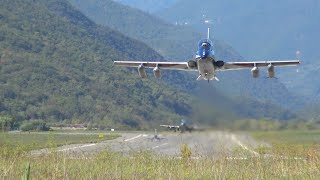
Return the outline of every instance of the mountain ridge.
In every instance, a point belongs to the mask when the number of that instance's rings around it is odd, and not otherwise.
[[[72,4],[91,19],[99,24],[111,27],[131,37],[142,41],[150,46],[170,61],[184,61],[194,59],[194,52],[197,50],[196,43],[205,36],[198,33],[189,26],[175,26],[156,17],[150,16],[150,14],[122,5],[110,0],[97,1],[97,0],[90,1],[78,0],[69,0]],[[268,83],[262,78],[255,80],[250,77],[250,71],[248,71],[225,73],[218,73],[218,77],[221,79],[228,79],[213,84],[214,88],[218,88],[220,92],[225,92],[227,89],[229,93],[223,95],[233,98],[234,94],[246,94],[253,99],[262,98],[257,101],[271,102],[269,100],[270,98],[272,103],[289,109],[295,107],[295,102],[291,102],[297,98],[293,95],[277,80],[272,83]],[[227,61],[244,61],[244,58],[232,49],[233,48],[221,41],[214,39],[216,58]],[[280,94],[283,96],[275,96],[267,90],[277,86],[277,88],[273,91],[279,91],[275,95]],[[192,78],[186,75],[185,76],[188,83],[193,82],[197,75]],[[279,97],[281,97],[282,101],[279,101]],[[240,87],[238,89],[232,87]],[[193,85],[192,87],[198,88]]]
[[[152,59],[165,60],[162,56],[140,41],[132,39],[111,28],[99,26],[73,7],[66,0],[32,1],[13,0],[4,2],[0,8],[0,96],[0,115],[12,115],[19,123],[25,120],[32,120],[41,119],[51,123],[88,123],[95,125],[125,129],[148,129],[152,127],[158,127],[159,123],[172,123],[182,118],[192,118],[197,122],[211,125],[218,122],[223,122],[247,117],[231,110],[241,106],[236,105],[212,88],[204,98],[209,102],[218,99],[225,103],[217,104],[208,103],[205,107],[210,109],[204,113],[196,111],[204,105],[199,99],[187,92],[169,85],[165,82],[154,78],[148,79],[139,79],[136,70],[114,67],[111,62],[117,59]],[[294,119],[295,116],[279,108],[276,115],[267,109],[256,109],[250,112],[257,116],[257,110],[264,117],[280,118],[289,115]],[[207,90],[207,83],[193,81],[199,89]],[[174,73],[173,77],[181,77],[181,73]],[[256,103],[256,101],[245,101],[249,103]]]
[[[178,91],[162,82],[155,82],[151,80],[140,80],[128,70],[112,66],[112,61],[120,57],[125,58],[152,58],[163,59],[160,55],[144,44],[136,40],[132,40],[116,31],[104,27],[98,26],[72,7],[68,2],[63,0],[37,1],[29,1],[15,0],[4,2],[0,8],[1,17],[0,22],[0,33],[3,38],[0,45],[1,60],[0,79],[0,113],[13,116],[19,122],[26,120],[42,119],[54,123],[87,123],[103,125],[110,127],[144,129],[149,128],[158,122],[170,122],[193,113],[190,105],[195,101],[192,97],[182,91]],[[123,44],[128,48],[123,50]]]
[[[215,36],[226,41],[227,43],[231,44],[247,59],[253,60],[278,59],[301,59],[302,64],[299,68],[300,72],[288,69],[282,70],[279,74],[280,80],[293,92],[300,96],[305,96],[312,97],[316,94],[309,94],[308,88],[300,88],[305,85],[304,81],[308,81],[307,71],[313,71],[315,67],[320,66],[318,61],[320,54],[317,48],[320,37],[318,34],[320,27],[318,21],[320,17],[320,5],[318,1],[314,0],[301,1],[299,0],[285,0],[277,3],[266,1],[257,1],[247,0],[243,2],[225,1],[212,1],[206,0],[201,2],[208,5],[201,8],[197,11],[191,11],[197,2],[190,0],[178,2],[170,8],[164,10],[156,15],[165,19],[169,22],[179,21],[179,19],[188,20],[192,26],[199,29],[208,26],[213,26]],[[312,88],[316,88],[320,84],[316,82]],[[209,23],[203,23],[206,19]],[[292,77],[297,77],[295,81]]]

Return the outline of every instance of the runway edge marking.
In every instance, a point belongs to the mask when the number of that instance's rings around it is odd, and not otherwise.
[[[167,145],[169,143],[166,143],[152,147],[152,149],[155,149],[160,147],[163,146]]]
[[[57,152],[66,151],[73,150],[74,149],[86,147],[94,146],[97,144],[93,143],[95,144],[88,144],[80,146],[73,147],[64,149],[57,150]]]
[[[127,142],[128,141],[129,141],[142,137],[142,134],[140,134],[136,136],[128,139],[123,140]]]

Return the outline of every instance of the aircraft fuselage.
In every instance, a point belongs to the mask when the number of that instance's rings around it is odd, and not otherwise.
[[[197,67],[199,72],[199,76],[197,80],[203,80],[201,79],[207,80],[211,80],[215,79],[215,65],[214,52],[212,48],[212,41],[208,39],[203,39],[199,41],[198,46],[198,50],[196,54]]]
[[[206,80],[213,80],[215,77],[215,73],[214,58],[210,57],[208,57],[203,59],[198,57],[197,62],[199,74],[200,79],[199,80],[203,79]]]

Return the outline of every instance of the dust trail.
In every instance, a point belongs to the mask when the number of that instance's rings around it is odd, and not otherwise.
[[[233,134],[231,134],[231,139],[242,148],[248,151],[256,156],[259,156],[260,154],[253,150],[249,148],[245,145]]]

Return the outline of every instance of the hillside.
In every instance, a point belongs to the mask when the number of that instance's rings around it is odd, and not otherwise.
[[[319,57],[319,53],[314,54],[317,50],[316,45],[320,38],[317,34],[320,26],[317,23],[320,16],[320,5],[318,1],[312,0],[300,1],[302,0],[286,0],[276,3],[269,1],[261,1],[247,0],[245,2],[236,2],[228,0],[224,1],[208,0],[201,1],[207,6],[203,6],[197,11],[192,11],[197,2],[192,0],[179,1],[178,3],[160,13],[160,16],[172,22],[182,19],[186,19],[195,27],[202,28],[208,26],[204,23],[204,19],[209,20],[214,24],[214,35],[224,40],[238,50],[247,58],[263,58],[267,57],[276,58],[282,58],[291,57],[295,55],[296,50],[300,50],[306,59],[305,62],[310,59]],[[246,42],[246,46],[243,46],[243,42]]]
[[[89,1],[83,0],[67,0],[73,5],[86,15],[88,17],[98,24],[104,25],[119,31],[128,36],[144,42],[162,55],[168,60],[173,59],[180,62],[186,58],[193,58],[196,48],[196,42],[202,37],[192,29],[188,29],[176,27],[161,20],[160,19],[142,11],[117,3],[111,0],[93,0]],[[184,39],[180,37],[189,37]],[[179,51],[175,50],[179,48]]]
[[[80,0],[69,0],[72,4],[94,21],[99,24],[113,28],[131,37],[142,41],[154,49],[168,60],[173,61],[183,61],[193,59],[198,40],[206,36],[206,28],[202,29],[203,34],[200,34],[189,26],[177,26],[168,23],[154,16],[136,9],[125,6],[110,0],[104,0],[100,1],[94,0],[90,1]],[[266,103],[275,105],[284,108],[296,108],[301,105],[297,103],[298,97],[289,92],[285,86],[280,81],[276,79],[269,81],[265,78],[266,76],[263,71],[261,79],[254,79],[250,77],[250,70],[245,71],[229,72],[219,73],[218,77],[222,80],[218,83],[214,82],[207,88],[216,89],[223,94],[237,101],[239,96],[246,96],[246,100],[256,101],[262,105],[258,107],[250,107],[242,113],[247,114],[247,110],[255,112],[255,108],[259,109],[264,107]],[[215,40],[215,50],[217,58],[227,61],[245,61],[245,59],[230,46],[222,41]],[[195,82],[197,75],[193,73],[191,77],[186,73],[183,74],[187,81],[183,80],[177,85],[184,82],[193,83],[187,87],[197,88],[198,82]],[[268,111],[266,114],[270,114]]]
[[[179,1],[179,0],[142,0],[115,0],[113,1],[118,2],[132,7],[140,9],[146,12],[153,13],[163,10],[170,7],[175,4],[175,3]]]
[[[222,39],[240,52],[247,59],[253,60],[262,59],[282,59],[295,58],[295,54],[298,50],[301,52],[300,57],[303,62],[300,74],[295,71],[285,70],[279,74],[280,79],[288,88],[301,96],[310,98],[315,96],[316,91],[310,93],[309,88],[300,88],[305,86],[305,81],[309,81],[308,72],[313,71],[319,66],[320,53],[318,50],[318,43],[320,40],[319,32],[320,26],[318,22],[320,17],[320,3],[316,0],[308,0],[304,1],[298,0],[284,0],[276,3],[271,1],[257,1],[251,0],[241,1],[228,1],[205,0],[201,2],[207,6],[203,6],[197,11],[192,10],[199,4],[192,0],[181,1],[157,15],[173,23],[180,20],[188,21],[192,26],[200,30],[209,25],[204,23],[204,20],[210,20],[214,29],[214,33],[215,37]],[[312,89],[316,89],[320,84],[316,82],[308,85]],[[293,81],[292,77],[297,77]]]
[[[157,127],[161,123],[175,123],[182,118],[189,118],[195,123],[214,125],[238,118],[259,117],[290,119],[294,117],[291,113],[280,108],[276,109],[270,104],[249,100],[239,104],[235,103],[214,89],[208,89],[207,83],[197,82],[197,90],[191,95],[154,78],[143,80],[139,79],[135,69],[117,68],[112,65],[112,61],[117,59],[151,59],[164,60],[161,56],[144,44],[136,40],[131,39],[112,29],[97,25],[75,9],[66,0],[34,1],[13,0],[15,1],[5,1],[0,8],[0,115],[10,115],[19,123],[25,120],[41,119],[51,123],[88,123],[95,125],[125,129],[131,128],[138,129],[148,129],[152,127]],[[183,76],[179,73],[172,73],[169,78],[183,80]],[[205,94],[203,90],[208,90]],[[195,93],[203,95],[202,97]]]
[[[89,123],[120,128],[139,128],[146,129],[164,122],[169,123],[186,116],[190,116],[194,114],[192,106],[198,104],[195,98],[160,81],[139,79],[136,72],[122,68],[117,68],[112,65],[112,61],[116,59],[163,59],[160,55],[141,42],[129,38],[109,28],[97,25],[71,6],[66,0],[42,0],[38,1],[28,0],[11,0],[2,2],[0,9],[0,53],[1,57],[0,82],[0,113],[13,116],[18,122],[35,119],[43,119],[49,122],[74,123]],[[232,113],[227,115],[219,114],[219,107],[212,107],[219,118],[233,117]]]

